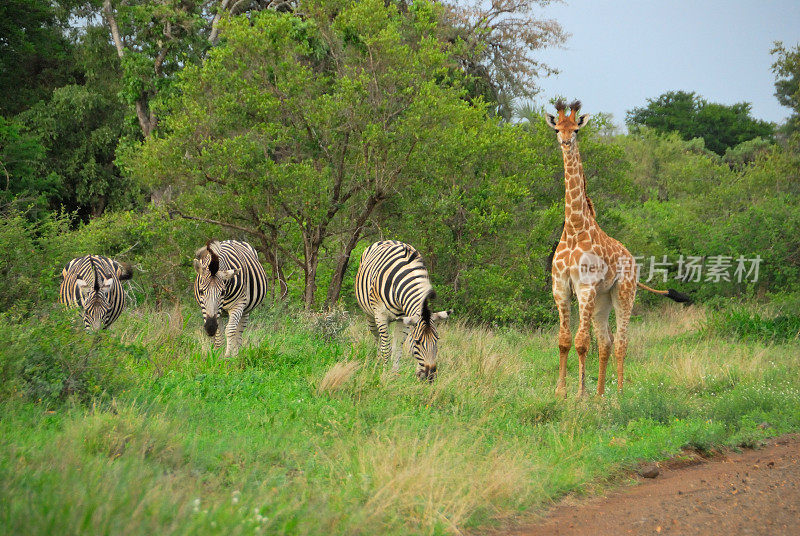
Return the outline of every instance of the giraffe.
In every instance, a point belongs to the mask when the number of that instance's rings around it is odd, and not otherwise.
[[[605,390],[606,368],[612,349],[616,360],[618,392],[623,390],[623,365],[628,343],[628,327],[637,287],[669,297],[677,302],[690,302],[689,297],[671,289],[664,291],[653,289],[637,282],[636,260],[621,243],[607,235],[598,225],[594,206],[586,191],[586,182],[578,147],[576,134],[589,120],[589,114],[578,115],[581,104],[577,100],[569,105],[570,115],[565,114],[566,105],[560,99],[556,104],[558,117],[546,113],[547,123],[555,130],[561,147],[565,171],[565,215],[563,232],[552,258],[552,290],[559,314],[559,376],[555,392],[557,396],[566,396],[566,376],[567,358],[571,347],[570,304],[573,293],[577,296],[579,307],[579,326],[574,342],[579,361],[579,396],[585,396],[585,362],[590,343],[590,321],[593,325],[599,348],[599,368],[597,394],[602,396]],[[616,314],[616,335],[612,338],[609,328],[609,316],[613,306]]]

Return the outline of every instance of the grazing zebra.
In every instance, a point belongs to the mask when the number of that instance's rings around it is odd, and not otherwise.
[[[436,321],[447,319],[453,311],[430,312],[429,303],[435,296],[427,270],[418,251],[408,244],[396,241],[380,241],[369,246],[362,255],[355,281],[356,298],[361,308],[368,315],[368,324],[379,346],[379,357],[388,360],[390,348],[389,335],[389,322],[396,322],[392,346],[394,358],[393,371],[398,372],[403,342],[411,333],[411,352],[417,363],[416,374],[419,379],[432,381],[435,377],[437,369],[436,361],[438,336],[435,325]]]
[[[83,321],[87,330],[96,330],[109,327],[119,316],[124,306],[124,292],[120,281],[132,279],[132,269],[130,265],[103,256],[89,255],[73,259],[62,270],[62,282],[60,287],[59,302],[67,306],[79,306],[83,308]]]
[[[221,312],[225,310],[229,317],[225,331],[227,338],[226,358],[236,354],[242,342],[242,335],[247,323],[250,312],[261,303],[267,291],[267,276],[252,246],[245,242],[227,240],[222,242],[210,241],[195,253],[194,265],[197,275],[194,286],[195,299],[202,309],[204,321],[204,329],[209,336],[214,337],[214,348],[220,348],[222,344],[222,332],[218,328],[218,318]]]

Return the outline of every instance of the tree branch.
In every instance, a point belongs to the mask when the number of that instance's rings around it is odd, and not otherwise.
[[[113,40],[119,57],[122,58],[124,55],[124,46],[115,17],[114,17],[111,0],[104,0],[103,5],[103,10],[111,30]]]

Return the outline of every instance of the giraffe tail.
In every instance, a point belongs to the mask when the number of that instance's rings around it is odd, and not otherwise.
[[[676,302],[690,304],[694,302],[691,297],[686,294],[677,291],[671,288],[666,290],[660,290],[649,287],[645,285],[640,282],[637,282],[637,286],[642,289],[646,290],[650,292],[665,296],[671,299]]]

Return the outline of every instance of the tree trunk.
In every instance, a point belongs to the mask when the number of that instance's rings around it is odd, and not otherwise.
[[[283,301],[288,297],[288,288],[285,276],[282,267],[276,254],[275,249],[269,241],[262,238],[259,250],[263,255],[272,269],[272,273],[270,289],[270,293],[274,293],[278,290],[277,299]]]
[[[365,207],[357,219],[356,225],[344,247],[342,254],[338,260],[329,286],[325,304],[325,308],[331,308],[338,301],[344,276],[348,267],[351,254],[361,237],[364,226],[374,209],[380,204],[382,197],[375,195],[369,198]]]
[[[135,105],[137,117],[145,139],[151,134],[156,124],[156,120],[154,114],[149,109],[146,95],[142,95],[136,100]],[[113,7],[110,0],[104,0],[103,5],[103,10],[112,35],[112,39],[114,43],[119,58],[123,58],[125,54],[125,48],[114,13]]]

